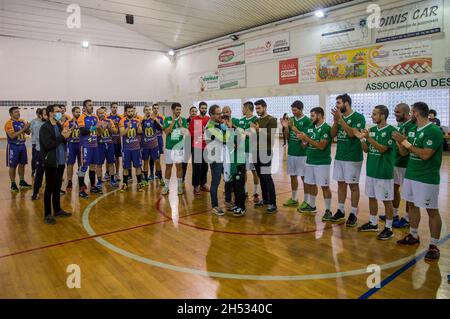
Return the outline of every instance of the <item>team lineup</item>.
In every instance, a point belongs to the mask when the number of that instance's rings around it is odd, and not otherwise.
[[[194,196],[208,191],[211,199],[212,215],[223,216],[226,210],[236,217],[246,216],[246,203],[249,196],[247,172],[252,171],[253,190],[252,199],[255,209],[265,208],[266,214],[275,214],[278,210],[272,166],[277,128],[282,128],[282,133],[287,142],[287,173],[290,177],[292,195],[282,206],[295,209],[302,214],[317,215],[316,203],[320,187],[325,208],[321,219],[325,222],[355,227],[361,232],[377,232],[377,239],[386,240],[394,238],[394,228],[409,228],[409,233],[396,243],[403,245],[415,245],[420,243],[418,230],[422,208],[428,212],[431,240],[425,259],[436,260],[440,257],[438,246],[442,225],[438,204],[443,142],[441,130],[428,119],[429,106],[420,101],[410,105],[402,103],[395,106],[394,112],[397,128],[387,123],[391,115],[386,105],[373,106],[371,119],[373,124],[369,129],[364,116],[353,110],[351,96],[344,94],[336,97],[336,104],[332,111],[333,124],[326,123],[323,108],[314,106],[306,116],[302,101],[295,101],[291,106],[292,116],[278,120],[267,113],[267,103],[263,100],[243,103],[241,118],[234,118],[230,108],[201,102],[198,108],[191,107],[188,118],[181,117],[182,105],[174,102],[171,107],[172,115],[166,117],[160,114],[158,105],[144,106],[143,115],[138,115],[134,106],[127,103],[121,116],[117,103],[112,103],[110,108],[100,107],[94,113],[94,102],[85,100],[82,107],[73,107],[69,117],[63,105],[50,105],[45,109],[38,109],[37,118],[29,123],[21,119],[19,107],[12,107],[9,111],[11,117],[4,126],[7,136],[7,164],[11,181],[11,192],[33,188],[32,200],[38,200],[45,175],[44,219],[47,224],[56,224],[56,217],[69,217],[71,213],[64,211],[59,204],[61,195],[74,189],[76,177],[79,197],[85,200],[94,194],[102,194],[106,183],[112,188],[118,188],[126,196],[134,176],[137,180],[137,192],[143,192],[149,183],[156,181],[161,188],[160,193],[164,197],[171,192],[170,183],[175,165],[177,184],[176,191],[179,196],[186,192],[185,183],[188,163],[192,163],[192,183]],[[360,181],[364,153],[367,153],[364,193],[369,199],[369,220],[359,223]],[[26,135],[31,135],[32,153],[32,186],[25,181],[25,167],[28,163]],[[338,183],[336,212],[332,212],[331,179]],[[225,184],[224,209],[219,204],[218,188],[223,178]],[[348,191],[351,210],[347,215],[344,208]],[[331,155],[332,140],[336,140],[336,154],[333,162]],[[405,212],[399,213],[401,200],[405,201]],[[378,216],[378,206],[384,206],[384,215]],[[304,193],[300,200],[299,187],[301,181]],[[384,227],[379,229],[379,219],[385,222]],[[19,176],[19,184],[16,184],[16,171]],[[207,186],[208,170],[211,182]],[[63,190],[64,172],[66,185]]]

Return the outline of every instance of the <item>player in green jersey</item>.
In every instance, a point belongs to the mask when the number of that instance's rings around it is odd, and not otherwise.
[[[393,215],[394,176],[395,142],[391,136],[397,130],[386,122],[389,115],[389,111],[387,107],[383,105],[374,106],[371,117],[373,122],[377,126],[373,126],[369,131],[365,130],[360,131],[355,128],[354,133],[356,137],[360,138],[364,152],[368,153],[366,167],[366,181],[365,190],[366,194],[369,198],[369,203],[370,221],[358,227],[358,231],[365,232],[378,231],[378,220],[377,216],[378,210],[378,201],[383,201],[385,209],[386,219],[386,227],[379,233],[377,238],[381,240],[388,240],[394,236],[392,229]]]
[[[428,251],[425,256],[425,260],[436,260],[440,258],[440,253],[437,247],[441,233],[442,221],[439,213],[438,204],[440,177],[440,169],[442,161],[443,142],[442,135],[440,128],[429,121],[428,117],[429,109],[427,104],[423,102],[417,102],[412,105],[411,116],[417,127],[410,132],[407,137],[397,132],[393,135],[402,156],[409,154],[409,160],[407,166],[401,197],[405,200],[412,203],[409,208],[410,232],[407,236],[397,243],[407,245],[419,244],[418,228],[420,221],[420,208],[426,208],[429,218],[429,224],[431,236],[431,241]]]

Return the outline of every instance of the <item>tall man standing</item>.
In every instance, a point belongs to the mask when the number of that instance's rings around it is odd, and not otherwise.
[[[115,178],[116,182],[121,180],[119,178],[120,163],[120,159],[122,156],[121,140],[120,133],[119,124],[122,118],[122,117],[118,112],[118,103],[114,102],[110,104],[110,114],[106,117],[109,119],[113,121],[115,128],[115,133],[113,132],[111,136],[114,147],[115,167]],[[106,178],[106,173],[105,176]]]
[[[67,139],[67,178],[68,182],[66,190],[71,190],[73,186],[72,180],[73,176],[73,168],[76,161],[79,169],[81,165],[80,140],[80,132],[79,127],[78,120],[81,114],[81,109],[78,107],[73,107],[72,110],[73,119],[69,120],[65,122],[64,127],[68,129],[73,133]],[[84,178],[82,181],[83,185],[79,185],[85,187]]]
[[[332,139],[337,136],[337,144],[333,175],[333,179],[338,182],[338,209],[334,216],[325,219],[328,221],[338,223],[345,220],[345,212],[344,208],[347,195],[347,189],[349,186],[351,193],[351,212],[346,222],[346,226],[354,228],[357,224],[357,215],[360,196],[359,182],[363,156],[361,144],[354,134],[353,128],[360,130],[365,128],[365,119],[363,115],[357,112],[352,110],[352,100],[348,94],[343,94],[336,97],[336,107],[332,112],[334,120],[331,130]]]

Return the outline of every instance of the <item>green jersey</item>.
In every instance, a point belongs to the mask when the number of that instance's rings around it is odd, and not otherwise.
[[[288,155],[295,156],[306,156],[306,147],[304,147],[302,141],[297,137],[295,132],[289,127],[288,153]],[[296,128],[300,131],[306,133],[307,129],[311,126],[311,120],[307,116],[303,115],[300,119],[296,119],[295,117],[291,117],[291,121]]]
[[[257,119],[257,117],[255,116],[249,117],[251,118],[244,117],[238,120],[237,124],[236,126],[243,129],[244,131],[250,129],[250,124],[255,122]],[[247,136],[245,140],[245,153],[250,153],[250,137]]]
[[[340,124],[338,124],[336,156],[335,157],[336,160],[347,161],[359,162],[363,160],[363,152],[362,148],[361,143],[357,137],[349,137],[347,133]],[[357,112],[352,112],[348,117],[343,116],[343,119],[351,128],[364,129],[366,124],[365,119],[363,115]]]
[[[306,160],[306,164],[315,165],[331,165],[331,140],[332,142],[331,133],[331,128],[325,121],[321,126],[317,127],[318,126],[313,125],[308,128],[306,133],[309,137],[315,141],[327,140],[328,144],[324,150],[321,150],[309,144],[306,151],[307,158]]]
[[[184,145],[183,140],[184,137],[181,132],[181,127],[186,128],[188,127],[186,118],[181,118],[182,120],[182,125],[180,128],[178,121],[175,121],[172,132],[166,136],[166,149],[173,150],[171,149],[182,150]],[[167,128],[171,125],[172,121],[172,116],[165,117],[163,129]]]
[[[397,128],[400,134],[407,136],[416,126],[411,120],[399,124]],[[406,168],[408,163],[409,155],[403,156],[401,156],[397,149],[395,156],[395,167],[399,167]]]
[[[433,156],[427,160],[423,160],[416,155],[410,152],[409,159],[406,171],[405,178],[416,181],[428,184],[440,184],[440,169],[442,160],[443,142],[443,137],[440,128],[432,123],[430,123],[420,128],[416,126],[408,135],[408,140],[414,147],[431,149],[435,150]]]
[[[396,128],[390,125],[387,125],[380,129],[377,126],[371,127],[368,135],[378,143],[389,148],[385,153],[381,153],[371,144],[367,141],[366,143],[368,147],[368,153],[366,167],[366,176],[379,179],[394,179],[394,164],[396,144],[394,139],[392,137],[392,133],[396,131]]]

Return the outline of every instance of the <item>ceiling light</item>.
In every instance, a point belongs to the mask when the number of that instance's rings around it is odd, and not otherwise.
[[[174,50],[169,50],[168,53],[170,56],[174,56],[175,54]]]
[[[83,41],[82,44],[82,48],[88,48],[89,46],[89,42],[87,41]]]
[[[315,16],[319,18],[323,18],[325,15],[324,11],[322,10],[318,10],[315,12]]]

